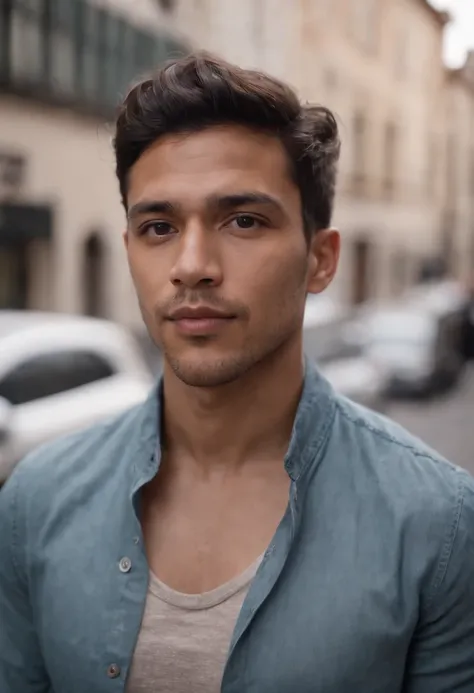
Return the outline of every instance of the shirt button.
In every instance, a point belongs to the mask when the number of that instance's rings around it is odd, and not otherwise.
[[[107,670],[107,676],[112,679],[117,678],[119,677],[121,672],[120,668],[117,664],[113,663],[114,664],[110,664]]]
[[[128,557],[124,557],[120,560],[119,564],[119,568],[122,573],[128,573],[131,569],[132,565],[131,561]]]

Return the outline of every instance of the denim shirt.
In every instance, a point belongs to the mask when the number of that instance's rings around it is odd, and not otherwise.
[[[288,506],[249,591],[236,624],[222,681],[222,693],[474,693],[474,481],[467,473],[446,462],[394,424],[336,395],[317,371],[307,367],[304,387],[284,465],[291,480]],[[44,447],[21,462],[0,494],[0,693],[123,693],[144,610],[149,573],[138,515],[140,490],[158,470],[160,397],[154,391],[147,402],[115,420]]]

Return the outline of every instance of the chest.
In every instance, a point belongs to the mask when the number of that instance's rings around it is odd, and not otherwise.
[[[255,477],[197,483],[183,481],[176,483],[159,483],[144,493],[142,506],[141,521],[148,560],[152,570],[161,580],[178,591],[191,594],[207,592],[239,575],[265,551],[285,513],[288,504],[289,480],[285,474],[275,474],[273,480]]]

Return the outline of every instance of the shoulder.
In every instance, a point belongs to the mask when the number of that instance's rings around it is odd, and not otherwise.
[[[17,508],[33,518],[53,505],[58,506],[75,498],[77,500],[86,494],[92,495],[103,486],[103,483],[128,466],[133,455],[132,448],[134,442],[140,434],[147,403],[137,406],[116,417],[79,432],[59,438],[36,449],[18,463],[0,493],[0,504],[4,509],[7,504],[12,512]]]
[[[341,397],[337,397],[332,444],[335,450],[343,439],[348,445],[348,456],[350,463],[345,466],[345,473],[358,478],[359,484],[375,500],[380,525],[386,528],[390,526],[405,539],[405,548],[431,556],[432,578],[429,590],[434,593],[442,583],[450,562],[458,560],[460,554],[456,550],[456,545],[470,543],[472,570],[474,565],[474,479],[468,472],[449,461],[390,419],[365,409]]]
[[[390,419],[379,415],[336,395],[335,415],[327,449],[331,465],[338,470],[338,485],[346,490],[344,503],[356,517],[366,517],[365,529],[373,536],[377,536],[383,546],[389,546],[401,574],[407,575],[411,585],[416,584],[425,607],[437,604],[445,606],[448,593],[456,596],[469,595],[474,607],[474,591],[472,577],[474,573],[474,479],[468,472],[449,461]]]
[[[106,513],[110,520],[109,526],[115,531],[120,527],[136,482],[152,471],[157,440],[157,393],[152,393],[146,402],[115,418],[78,433],[61,438],[36,450],[19,463],[0,492],[0,573],[2,560],[8,561],[24,579],[30,560],[52,555],[48,546],[54,546],[57,552],[65,551],[67,546],[84,543],[84,537],[91,526],[101,527]]]
[[[428,482],[429,477],[443,479],[446,484],[456,486],[461,469],[434,450],[431,447],[391,419],[356,404],[342,397],[336,397],[335,437],[346,435],[351,441],[355,449],[361,452],[369,465],[373,466],[382,477],[384,474],[401,476],[411,483],[415,480]]]

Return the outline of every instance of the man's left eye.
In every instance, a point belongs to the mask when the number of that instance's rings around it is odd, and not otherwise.
[[[245,230],[255,228],[261,226],[261,222],[253,216],[249,215],[241,215],[233,219],[232,223],[239,229]]]

